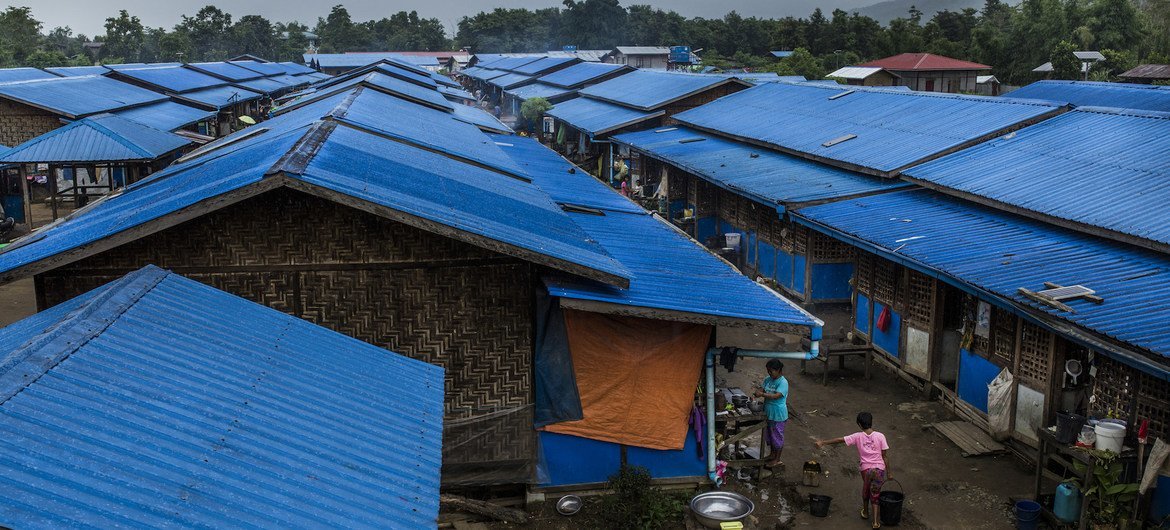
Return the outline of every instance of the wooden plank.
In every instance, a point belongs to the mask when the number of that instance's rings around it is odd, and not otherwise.
[[[717,450],[721,450],[728,445],[739,441],[752,434],[762,430],[766,424],[765,422],[761,422],[747,427],[740,430],[740,432],[728,438],[717,446]]]
[[[988,435],[974,425],[963,421],[950,421],[931,424],[936,431],[957,445],[962,451],[964,456],[978,456],[1005,452],[1005,447],[991,439]]]

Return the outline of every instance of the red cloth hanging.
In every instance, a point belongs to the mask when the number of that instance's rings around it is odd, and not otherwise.
[[[883,306],[881,311],[877,319],[876,326],[878,330],[884,333],[889,329],[892,318],[891,312],[888,306]]]

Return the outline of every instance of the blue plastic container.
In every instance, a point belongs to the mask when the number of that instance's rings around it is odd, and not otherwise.
[[[1066,523],[1071,523],[1078,520],[1081,509],[1082,498],[1078,487],[1074,484],[1065,482],[1060,484],[1056,489],[1054,499],[1053,508],[1053,512],[1056,518]]]
[[[1170,515],[1170,477],[1163,476],[1159,476],[1156,482],[1150,506],[1150,520],[1156,522],[1162,522],[1157,528],[1170,528],[1170,523],[1166,522]]]
[[[1016,501],[1015,507],[1015,511],[1017,518],[1017,528],[1020,530],[1036,530],[1041,510],[1041,505],[1033,501],[1026,500]]]

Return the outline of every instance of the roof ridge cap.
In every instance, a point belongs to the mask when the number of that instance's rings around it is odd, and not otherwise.
[[[283,155],[264,173],[266,177],[282,173],[297,175],[303,175],[308,165],[337,126],[336,122],[332,121],[332,115],[328,115],[327,119],[319,120],[311,126],[309,130]]]
[[[106,119],[115,115],[108,113],[103,113],[84,118],[78,122],[87,122],[86,125],[102,133],[112,140],[142,157],[149,158],[154,158],[154,156],[142,147],[109,128],[99,122],[99,119]],[[141,125],[145,128],[150,128],[149,126]],[[124,120],[126,118],[118,118]],[[137,122],[131,122],[137,124]]]
[[[0,406],[30,386],[71,355],[90,341],[101,334],[123,314],[171,273],[155,266],[149,265],[108,285],[101,293],[66,315],[54,325],[32,337],[0,363]],[[83,326],[90,318],[98,320],[91,326]]]

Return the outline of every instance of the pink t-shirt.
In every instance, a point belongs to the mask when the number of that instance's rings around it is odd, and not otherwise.
[[[861,471],[877,468],[878,469],[885,469],[885,464],[882,455],[882,451],[889,449],[885,436],[881,433],[875,431],[868,435],[864,431],[854,433],[844,437],[845,444],[851,446],[855,446],[858,451],[860,459],[860,467]]]

